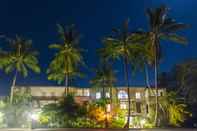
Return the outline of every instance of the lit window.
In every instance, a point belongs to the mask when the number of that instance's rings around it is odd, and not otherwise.
[[[120,109],[126,109],[126,103],[120,103]]]
[[[84,91],[84,96],[90,96],[89,90],[87,89],[85,90]]]
[[[100,92],[96,92],[96,99],[100,99],[101,97],[101,93]]]
[[[141,96],[140,92],[136,92],[136,99],[140,99],[141,97]]]
[[[126,91],[121,90],[120,92],[119,90],[118,97],[120,99],[127,99],[128,97],[127,93],[126,92]]]
[[[106,94],[106,98],[110,98],[110,93],[108,91]]]
[[[111,105],[109,104],[108,103],[106,108],[108,109],[106,109],[108,113],[109,112],[111,111]]]
[[[76,97],[77,96],[82,96],[83,92],[82,94],[82,89],[77,89]]]

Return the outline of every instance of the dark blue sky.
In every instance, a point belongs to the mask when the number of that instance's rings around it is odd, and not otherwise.
[[[0,0],[0,32],[11,37],[15,36],[17,34],[24,36],[33,40],[33,44],[34,48],[38,49],[40,53],[39,60],[42,67],[42,73],[38,75],[30,73],[28,77],[24,79],[21,77],[18,78],[17,84],[36,85],[55,85],[55,83],[47,80],[45,72],[50,60],[52,59],[54,52],[48,49],[49,44],[57,41],[56,24],[59,23],[68,24],[75,23],[82,36],[81,43],[81,47],[88,50],[84,55],[85,61],[89,68],[95,68],[98,62],[98,57],[95,52],[97,48],[101,47],[100,41],[104,36],[108,35],[113,27],[119,27],[125,19],[129,17],[131,21],[130,25],[132,29],[143,28],[147,29],[147,19],[144,13],[147,7],[153,7],[164,4],[171,8],[170,15],[178,21],[190,24],[193,27],[187,30],[182,33],[189,38],[189,46],[182,46],[172,43],[162,43],[165,57],[162,62],[161,67],[161,71],[169,71],[174,64],[182,61],[187,58],[193,58],[197,57],[197,46],[196,42],[197,32],[197,0]],[[12,78],[12,74],[6,75],[1,72],[0,75],[0,94],[4,94],[8,92]],[[95,74],[86,68],[82,70],[87,74],[86,78],[77,81],[76,85],[84,87],[88,85],[88,80]],[[143,74],[139,73],[133,81],[133,85],[143,85]],[[119,70],[118,76],[119,80],[118,84],[123,85],[122,73],[121,69],[122,65],[120,63],[116,63],[115,68]],[[5,43],[1,42],[0,44],[1,48]]]

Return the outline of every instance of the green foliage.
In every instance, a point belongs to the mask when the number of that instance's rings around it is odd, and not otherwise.
[[[56,104],[51,104],[45,105],[42,109],[42,111],[40,115],[40,123],[45,125],[49,127],[76,127],[74,126],[78,124],[77,123],[80,125],[81,124],[86,124],[84,123],[80,123],[80,121],[81,119],[85,118],[85,117],[87,113],[86,107],[85,105],[81,105],[77,104],[74,100],[73,94],[69,94],[65,96],[63,96],[65,97]],[[80,119],[78,118],[82,118]]]
[[[73,94],[68,94],[68,95],[64,97],[64,98],[60,103],[59,107],[60,109],[60,113],[64,114],[64,113],[68,114],[66,115],[71,118],[80,117],[86,114],[86,110],[84,106],[81,106],[74,101],[74,97]]]
[[[155,34],[156,32],[159,39],[161,39],[173,41],[179,43],[183,43],[183,44],[187,43],[187,39],[182,36],[180,36],[177,34],[175,33],[181,30],[185,29],[189,27],[190,26],[182,23],[178,23],[173,19],[168,17],[168,13],[169,9],[168,8],[164,6],[161,6],[157,8],[148,9],[147,12],[149,19],[151,32]]]
[[[51,104],[45,105],[42,109],[42,111],[40,115],[39,122],[44,125],[49,125],[50,127],[54,127],[54,126],[58,127],[59,125],[60,118],[59,120],[59,118],[58,105],[54,103],[55,104]]]
[[[126,117],[126,111],[122,110],[118,108],[119,109],[115,108],[117,109],[114,109],[114,112],[115,118],[112,119],[110,127],[113,128],[123,128],[125,124],[126,119],[125,115]]]
[[[172,92],[169,92],[162,98],[161,103],[162,108],[164,108],[164,116],[165,114],[167,118],[166,118],[169,124],[170,125],[175,126],[179,126],[185,121],[188,116],[189,118],[190,113],[189,113],[186,105],[182,100],[181,98],[180,100],[180,96],[179,98],[177,94],[178,93],[170,91]]]
[[[10,73],[14,71],[16,71],[20,73],[25,77],[28,75],[28,69],[32,70],[33,72],[40,73],[40,67],[39,67],[37,58],[38,52],[37,52],[31,48],[32,42],[31,40],[27,40],[18,36],[17,35],[15,39],[9,39],[10,48],[9,51],[5,51],[3,54],[2,60],[0,61],[0,65],[3,65],[3,68],[6,73]]]
[[[106,115],[104,106],[102,105],[105,103],[101,102],[98,102],[100,103],[92,103],[88,105],[88,115],[87,113],[88,118],[100,125],[102,125],[102,127],[104,127],[105,121],[105,117],[106,119],[105,115]]]
[[[127,57],[132,64],[132,62],[135,58],[136,59],[137,54],[138,54],[143,50],[143,46],[144,45],[140,44],[143,36],[137,33],[133,33],[129,31],[129,26],[128,28],[129,21],[126,21],[121,29],[122,30],[116,29],[117,30],[112,32],[115,33],[110,37],[108,37],[104,38],[103,43],[104,43],[104,47],[99,50],[99,54],[100,53],[102,58],[108,61],[109,60],[118,60],[122,58]]]
[[[18,127],[16,128],[25,127],[29,127],[30,125],[29,112],[31,112],[31,96],[28,89],[26,91],[26,89],[22,91],[20,91],[18,90],[14,92],[14,100],[12,104],[9,103],[9,98],[8,98],[3,101],[1,101],[0,111],[2,112],[4,116],[3,119],[4,126],[9,127]]]
[[[51,62],[47,71],[48,77],[49,80],[53,80],[58,82],[59,84],[63,82],[65,80],[65,76],[66,77],[82,76],[80,72],[78,70],[79,65],[84,64],[83,62],[83,58],[81,54],[81,52],[82,50],[78,47],[79,43],[79,37],[75,30],[74,31],[74,26],[72,25],[66,29],[61,25],[58,25],[58,34],[62,43],[60,44],[53,44],[49,45],[49,48],[57,50],[57,51],[52,61]]]

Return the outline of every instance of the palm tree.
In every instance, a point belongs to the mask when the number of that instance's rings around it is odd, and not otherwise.
[[[96,72],[96,76],[89,82],[96,88],[98,88],[102,87],[102,98],[105,102],[106,105],[108,103],[106,94],[106,90],[110,92],[110,104],[112,108],[112,89],[115,82],[116,82],[115,73],[112,69],[112,66],[108,64],[104,63],[106,64],[102,64],[95,72]],[[105,116],[106,117],[105,122],[105,126],[107,129],[108,125],[107,115]],[[107,108],[106,106],[105,109],[105,113],[107,114]]]
[[[181,96],[178,96],[176,92],[170,91],[171,92],[167,92],[161,99],[161,106],[163,110],[164,115],[163,113],[165,119],[167,119],[168,124],[169,124],[173,126],[180,126],[181,122],[182,124],[188,116],[191,115],[187,110],[187,106],[184,102],[182,98],[179,97]]]
[[[147,15],[148,13],[150,31],[148,32],[151,40],[150,45],[151,43],[151,48],[150,50],[152,53],[154,57],[154,62],[153,60],[154,65],[155,75],[155,82],[156,98],[155,96],[156,102],[156,106],[155,111],[156,109],[155,116],[155,125],[158,126],[158,119],[157,121],[158,113],[158,87],[157,83],[158,79],[158,69],[157,65],[159,64],[159,59],[161,56],[161,50],[160,41],[163,40],[168,40],[183,44],[187,43],[187,42],[186,38],[179,35],[176,32],[183,29],[187,28],[189,26],[182,23],[177,23],[175,20],[168,17],[167,17],[169,9],[164,6],[161,6],[161,7],[153,9],[147,9]]]
[[[71,78],[72,77],[77,76],[81,76],[81,75],[78,69],[79,65],[84,64],[83,62],[83,58],[81,52],[82,50],[78,47],[79,43],[79,36],[77,32],[75,31],[74,26],[75,25],[72,25],[65,29],[62,25],[57,25],[58,27],[58,34],[60,38],[61,42],[62,43],[56,43],[49,45],[49,48],[58,50],[51,62],[47,71],[49,80],[54,80],[58,82],[59,84],[63,82],[64,80],[65,84],[65,88],[66,86],[65,92],[68,93],[69,91],[69,82]]]
[[[174,72],[174,75],[177,82],[177,86],[178,88],[176,92],[179,94],[183,95],[184,96],[184,100],[189,102],[190,103],[191,103],[197,99],[195,99],[196,93],[195,94],[196,90],[195,88],[196,86],[197,70],[197,60],[193,59],[185,61],[183,63],[176,65],[173,72]],[[187,99],[190,98],[189,100]]]
[[[27,77],[28,75],[28,71],[29,69],[36,73],[40,73],[40,68],[38,64],[39,63],[37,58],[38,52],[32,49],[31,44],[32,46],[32,42],[31,40],[27,40],[21,37],[17,36],[16,37],[15,39],[8,39],[8,41],[10,45],[10,50],[9,50],[3,53],[5,54],[0,62],[1,63],[0,65],[3,65],[3,68],[6,73],[10,73],[14,72],[14,77],[12,83],[10,94],[10,103],[12,103],[13,99],[14,88],[16,84],[17,77],[19,73],[23,75],[23,77]]]
[[[125,83],[127,88],[128,98],[128,113],[127,122],[125,126],[125,128],[129,128],[130,118],[130,104],[131,106],[130,98],[130,94],[129,89],[130,85],[129,80],[129,66],[133,57],[133,53],[134,55],[140,47],[140,44],[138,44],[138,41],[142,38],[136,33],[129,32],[128,25],[129,21],[127,20],[124,24],[123,28],[121,30],[117,29],[113,29],[113,35],[104,39],[104,48],[100,49],[103,59],[104,57],[107,61],[111,60],[115,60],[122,59],[122,61],[124,65],[124,73]]]

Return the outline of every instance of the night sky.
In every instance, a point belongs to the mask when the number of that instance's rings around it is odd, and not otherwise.
[[[177,44],[165,42],[162,45],[165,57],[163,59],[160,67],[160,71],[169,71],[173,65],[182,61],[188,58],[197,58],[197,45],[196,41],[197,33],[197,0],[0,0],[0,32],[10,37],[13,37],[17,34],[33,40],[33,47],[40,52],[39,58],[42,69],[42,73],[38,75],[31,72],[27,78],[18,77],[17,85],[56,85],[56,83],[47,80],[46,71],[48,65],[54,54],[54,51],[48,49],[48,45],[58,41],[56,24],[59,23],[66,25],[74,23],[81,35],[81,47],[87,50],[84,54],[84,58],[88,68],[86,67],[82,69],[86,76],[85,78],[75,81],[75,86],[85,87],[89,87],[89,81],[94,75],[91,69],[96,67],[98,63],[98,56],[96,53],[97,48],[101,47],[101,39],[111,33],[111,29],[115,27],[120,27],[122,23],[125,19],[130,18],[130,26],[133,31],[139,28],[147,29],[147,18],[144,13],[147,7],[155,7],[164,4],[170,8],[170,16],[181,22],[186,23],[191,25],[191,28],[180,33],[188,37],[189,42],[189,46],[182,46]],[[5,75],[1,70],[0,75],[0,94],[5,95],[9,90],[13,74]],[[117,85],[123,85],[122,63],[117,62],[114,68],[119,71],[117,75],[118,79]],[[139,73],[132,81],[132,85],[143,85],[143,79],[144,77],[142,73]],[[0,45],[2,47],[6,44],[1,40]]]

